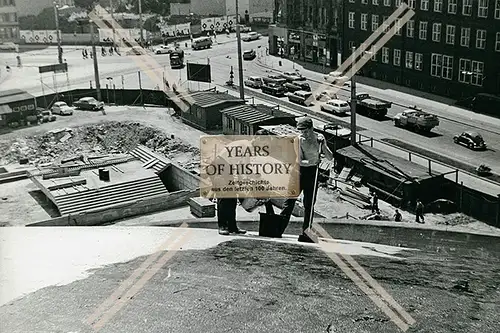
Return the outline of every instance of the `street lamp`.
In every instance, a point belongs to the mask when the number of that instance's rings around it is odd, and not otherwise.
[[[91,38],[92,54],[94,66],[94,73],[96,86],[97,100],[101,102],[101,94],[100,83],[98,65],[96,48],[95,43],[94,28],[94,24],[92,20],[89,20]],[[104,108],[103,110],[103,115],[104,113]]]
[[[105,78],[108,80],[107,91],[107,99],[108,105],[112,104],[110,103],[109,90],[112,87],[113,79],[114,78],[110,77]]]
[[[61,41],[61,37],[59,29],[59,6],[57,2],[55,0],[53,3],[54,7],[55,21],[57,38],[58,56],[58,60],[59,64],[62,64],[63,63],[62,52]]]
[[[239,16],[239,2],[240,1],[236,0],[235,6],[236,12],[236,33],[237,39],[238,61],[239,83],[240,97],[243,101],[245,99],[244,92],[243,70],[242,52],[241,41],[240,27]]]

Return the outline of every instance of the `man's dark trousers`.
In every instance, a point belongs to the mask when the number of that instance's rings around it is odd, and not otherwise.
[[[303,231],[309,228],[311,212],[314,204],[313,201],[315,187],[316,187],[314,183],[315,181],[317,166],[311,166],[309,167],[300,167],[300,189],[299,194],[303,192],[304,220],[303,227]],[[284,216],[288,222],[291,216],[297,199],[295,198],[290,198],[285,201],[283,209],[280,215]]]
[[[237,198],[218,198],[217,201],[217,210],[218,224],[219,228],[230,230],[236,230],[237,226],[236,225],[236,216]]]

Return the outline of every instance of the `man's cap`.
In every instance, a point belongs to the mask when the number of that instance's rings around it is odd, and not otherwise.
[[[312,128],[313,126],[313,122],[311,118],[306,116],[307,117],[302,117],[298,119],[297,124],[297,129],[305,129]]]

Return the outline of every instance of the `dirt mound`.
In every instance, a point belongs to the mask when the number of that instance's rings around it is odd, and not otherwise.
[[[93,153],[126,153],[133,149],[140,144],[144,145],[153,150],[168,157],[172,158],[181,153],[189,153],[196,157],[200,154],[198,148],[190,146],[176,138],[172,138],[158,129],[135,122],[119,122],[114,121],[57,131],[51,131],[39,136],[26,137],[5,141],[0,140],[0,164],[8,164],[17,162],[22,158],[28,158],[31,164],[37,165],[43,163],[57,162],[64,158],[80,154]]]

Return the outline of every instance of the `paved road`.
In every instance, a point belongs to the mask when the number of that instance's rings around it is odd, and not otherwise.
[[[13,333],[38,332],[174,332],[178,333],[205,332],[209,333],[232,332],[325,332],[330,324],[332,332],[374,332],[395,333],[402,332],[328,256],[315,245],[299,245],[294,239],[266,240],[249,236],[227,237],[217,235],[216,230],[160,228],[120,228],[116,227],[74,228],[2,228],[0,234],[0,240],[4,246],[2,253],[0,319],[3,331]],[[338,256],[348,268],[347,258],[351,258],[370,274],[401,307],[415,322],[406,332],[471,332],[492,333],[500,330],[497,318],[500,301],[496,283],[500,278],[498,253],[480,251],[474,255],[462,254],[445,245],[438,247],[418,250],[349,241],[333,241],[328,249],[331,256]],[[180,237],[187,237],[183,243],[173,244],[175,231],[181,231]],[[467,281],[469,288],[463,289]],[[156,257],[150,257],[157,250]]]

